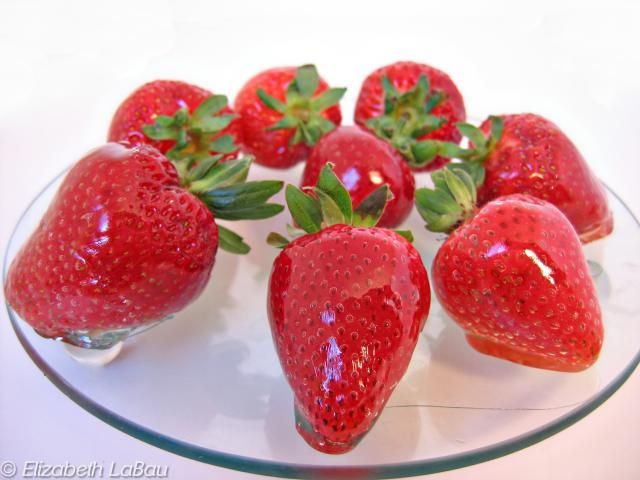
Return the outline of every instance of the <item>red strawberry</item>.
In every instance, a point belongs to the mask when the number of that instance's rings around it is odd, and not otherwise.
[[[306,65],[298,68],[292,67],[275,68],[264,71],[253,77],[242,88],[235,99],[235,108],[240,116],[242,130],[244,151],[255,156],[257,163],[274,168],[287,168],[299,162],[307,159],[313,146],[321,137],[341,123],[342,118],[338,102],[347,90],[343,88],[329,88],[327,83],[320,77],[314,65]]]
[[[301,183],[303,187],[312,187],[316,185],[322,168],[329,162],[334,164],[333,170],[349,192],[353,205],[357,207],[366,197],[383,184],[387,184],[393,196],[386,206],[378,225],[384,227],[396,227],[404,221],[412,209],[415,183],[412,173],[406,164],[392,146],[359,127],[342,126],[329,133],[320,140],[306,163]]]
[[[470,345],[480,352],[532,367],[571,372],[586,369],[597,360],[603,342],[603,328],[597,296],[578,237],[567,218],[552,204],[532,196],[517,194],[501,197],[488,203],[478,211],[474,213],[475,188],[470,176],[459,168],[451,168],[432,174],[436,190],[420,189],[416,191],[416,204],[429,229],[436,231],[447,231],[462,221],[438,251],[432,269],[434,288],[441,305],[464,330]]]
[[[513,115],[492,116],[483,122],[480,129],[468,124],[459,124],[458,129],[471,140],[471,149],[462,149],[454,145],[434,142],[435,149],[446,155],[466,160],[472,169],[478,170],[479,179],[483,179],[477,191],[480,206],[500,196],[516,193],[528,194],[548,201],[560,209],[574,226],[582,242],[586,243],[608,235],[613,229],[613,218],[608,206],[605,190],[593,173],[576,147],[566,135],[552,122],[536,114],[517,114]]]
[[[296,426],[299,433],[311,446],[325,453],[343,453],[354,447],[373,425],[395,387],[405,373],[430,307],[430,290],[427,274],[419,254],[407,240],[397,233],[374,226],[382,213],[388,189],[382,185],[366,204],[366,210],[361,207],[353,211],[348,194],[328,165],[323,169],[313,195],[306,195],[291,185],[287,187],[286,198],[294,220],[303,229],[297,232],[300,236],[291,242],[276,233],[269,236],[270,243],[284,248],[273,264],[268,291],[268,313],[274,341],[283,370],[294,393]]]
[[[60,338],[80,346],[95,346],[103,332],[135,327],[159,320],[182,309],[199,295],[209,278],[218,246],[237,253],[246,253],[249,248],[236,234],[215,223],[214,219],[265,218],[281,211],[283,206],[264,203],[268,198],[282,188],[281,182],[243,182],[251,162],[246,159],[217,164],[212,160],[201,163],[181,179],[176,169],[161,153],[151,146],[109,143],[90,152],[71,169],[37,228],[15,258],[10,268],[5,289],[6,298],[15,311],[42,336]]]
[[[221,95],[214,95],[207,90],[181,81],[157,80],[143,85],[125,99],[114,114],[108,134],[108,142],[126,141],[133,145],[144,144],[151,144],[174,161],[187,155],[185,154],[204,156],[222,153],[225,159],[237,157],[237,145],[240,141],[240,126],[231,109],[227,105],[227,98]]]
[[[413,62],[397,62],[378,69],[371,73],[363,82],[356,105],[355,116],[356,124],[367,127],[392,144],[402,153],[412,168],[421,171],[438,169],[449,161],[441,156],[425,156],[416,144],[427,139],[440,140],[458,143],[461,137],[454,124],[465,120],[466,114],[462,96],[453,82],[447,74],[430,66]]]

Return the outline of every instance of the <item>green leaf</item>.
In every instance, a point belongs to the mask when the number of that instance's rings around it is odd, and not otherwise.
[[[315,66],[313,65],[305,65],[300,67],[296,70],[295,83],[298,91],[301,96],[307,98],[311,98],[318,88],[319,82],[319,75]]]
[[[286,202],[295,223],[307,233],[315,233],[321,230],[322,214],[317,199],[310,197],[294,186],[290,184],[286,186],[285,193]]]
[[[289,243],[288,239],[282,235],[276,232],[270,232],[267,237],[266,241],[270,245],[277,248],[285,248]]]
[[[337,203],[329,195],[319,188],[315,188],[314,191],[319,199],[323,222],[324,227],[339,224],[348,224],[348,223],[343,213]]]
[[[439,145],[438,153],[440,156],[448,158],[463,158],[469,151],[451,142],[439,142],[438,147]]]
[[[336,128],[335,124],[321,115],[317,115],[311,122],[312,126],[317,128],[322,134],[328,133]],[[319,135],[320,138],[323,135]]]
[[[270,218],[279,214],[284,210],[284,206],[279,204],[265,203],[259,205],[242,208],[226,207],[222,209],[214,211],[216,218],[227,220],[257,220]]]
[[[481,186],[484,182],[485,174],[485,170],[482,164],[477,162],[467,161],[469,162],[454,163],[450,163],[449,168],[453,170],[459,169],[463,170],[468,173],[471,178],[473,179],[475,187]]]
[[[317,189],[321,190],[331,198],[341,212],[344,221],[337,223],[345,223],[350,224],[352,220],[353,209],[350,194],[333,171],[333,164],[327,162],[320,172],[317,184]]]
[[[501,139],[503,132],[504,126],[504,122],[502,118],[498,116],[493,116],[493,115],[489,117],[491,124],[491,136],[496,143]]]
[[[281,190],[283,186],[283,181],[267,180],[261,181],[252,181],[224,187],[217,187],[201,194],[201,198],[205,198],[208,205],[217,211],[228,210],[242,210],[260,205]]]
[[[162,127],[167,127],[172,126],[176,123],[174,117],[165,115],[158,115],[155,119],[155,124]]]
[[[464,182],[466,191],[469,192],[471,199],[471,204],[475,205],[477,201],[476,187],[474,179],[471,176],[466,170],[457,168],[457,169],[450,168],[450,171],[455,174],[458,178]]]
[[[381,82],[384,95],[384,114],[391,114],[395,109],[399,101],[401,94],[394,86],[386,75],[381,76]]]
[[[218,218],[231,220],[250,219],[262,219],[271,217],[278,214],[285,208],[281,205],[264,203],[281,189],[284,182],[267,180],[242,183],[211,189],[197,193],[198,196],[214,214]]]
[[[257,96],[261,99],[264,104],[269,108],[283,114],[285,113],[287,108],[285,104],[279,100],[269,95],[262,89],[258,88],[256,91]]]
[[[482,131],[478,128],[468,123],[461,122],[456,124],[457,127],[461,134],[469,139],[476,147],[483,146],[487,143],[487,139]]]
[[[438,188],[434,189],[421,188],[416,190],[415,195],[415,201],[417,206],[426,209],[426,208],[440,214],[459,214],[461,211],[461,207],[456,202],[454,198],[447,192]]]
[[[420,75],[419,79],[414,88],[405,93],[403,96],[405,98],[410,102],[417,105],[423,105],[427,98],[430,88],[430,83],[428,78],[424,75]]]
[[[298,127],[298,128],[295,129],[294,134],[291,138],[289,142],[290,145],[296,145],[303,142],[303,138],[302,129]]]
[[[246,254],[250,251],[250,247],[244,242],[241,236],[223,226],[218,224],[219,244],[220,248],[231,253],[240,254]]]
[[[233,136],[229,134],[224,134],[215,139],[210,143],[209,148],[210,151],[226,154],[232,153],[238,150],[238,146],[234,142]]]
[[[172,126],[162,126],[158,123],[151,125],[144,125],[142,128],[143,133],[149,138],[155,140],[175,140],[177,137],[179,132],[177,128]]]
[[[437,156],[439,149],[438,142],[431,140],[424,140],[411,145],[411,151],[415,159],[414,163],[418,166],[422,166],[427,164],[431,162]]]
[[[174,115],[174,124],[179,127],[181,127],[189,123],[190,116],[189,111],[186,107],[185,107],[178,109]]]
[[[193,129],[198,129],[205,133],[215,133],[220,131],[227,127],[237,116],[233,114],[224,114],[220,115],[211,117],[207,117],[200,119],[197,123],[193,122],[191,125]]]
[[[365,197],[355,210],[353,217],[353,223],[355,226],[366,227],[372,227],[376,225],[384,212],[387,203],[392,197],[387,184],[384,184]]]
[[[413,243],[414,239],[414,237],[412,231],[408,230],[394,230],[395,233],[401,236],[411,243]]]
[[[459,224],[474,214],[475,208],[475,185],[470,175],[463,169],[452,169],[448,167],[431,175],[435,189],[422,188],[415,191],[415,201],[418,212],[426,222],[427,229],[436,232],[449,232]]]
[[[184,149],[189,143],[189,137],[187,133],[184,129],[180,129],[177,134],[176,139],[175,149],[178,150]]]
[[[193,181],[197,180],[203,177],[222,157],[222,155],[217,155],[213,156],[209,156],[205,158],[200,160],[196,166],[188,173],[188,180]]]
[[[459,206],[466,210],[468,206],[472,206],[474,205],[472,193],[468,189],[470,183],[474,189],[472,180],[469,176],[469,182],[465,182],[461,177],[457,175],[449,169],[445,167],[442,171],[448,189]],[[460,172],[468,176],[465,171],[457,170]]]
[[[431,112],[436,106],[440,104],[440,103],[444,97],[443,93],[439,91],[435,91],[430,94],[425,103],[424,111],[427,113]]]
[[[216,114],[225,107],[227,106],[228,102],[227,97],[223,95],[211,95],[204,100],[194,111],[191,116],[191,125],[194,126],[198,124],[203,120],[210,118]]]
[[[426,223],[426,228],[433,232],[449,233],[461,220],[461,216],[452,214],[439,214],[426,210],[418,209],[419,213]]]
[[[284,115],[279,121],[270,126],[267,130],[271,131],[276,130],[297,128],[299,121],[294,116],[290,115]]]
[[[381,76],[381,83],[384,94],[390,96],[395,97],[399,97],[400,95],[399,91],[394,86],[386,75],[382,75],[384,76]]]
[[[297,228],[287,223],[286,228],[287,232],[289,236],[293,238],[297,238],[304,235],[306,233],[303,229]]]
[[[446,122],[445,118],[429,114],[423,114],[420,118],[419,122],[421,125],[421,127],[409,132],[410,136],[414,138],[419,138],[429,133],[442,127]]]
[[[431,173],[431,178],[433,183],[436,190],[441,190],[448,194],[448,190],[442,169],[441,169]]]
[[[318,96],[312,99],[310,103],[311,109],[317,112],[321,112],[334,105],[338,104],[346,92],[347,88],[332,88],[327,90]]]
[[[289,83],[285,92],[285,102],[288,109],[293,106],[298,107],[308,102],[309,100],[302,96],[299,91],[295,79]]]
[[[297,128],[301,135],[302,142],[309,146],[313,146],[316,142],[318,138],[314,135],[312,131],[307,124],[301,122]]]
[[[209,170],[205,177],[197,181],[193,181],[189,187],[189,191],[196,194],[212,189],[225,187],[235,185],[246,180],[253,157],[246,157],[241,159],[228,161],[223,163],[219,163]]]

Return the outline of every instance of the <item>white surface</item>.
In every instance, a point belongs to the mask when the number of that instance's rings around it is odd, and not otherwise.
[[[607,2],[607,8],[539,2],[529,8],[474,2],[464,6],[459,2],[445,11],[424,1],[414,5],[334,2],[315,4],[271,2],[237,5],[208,2],[69,3],[4,2],[0,7],[1,110],[0,115],[0,239],[2,251],[21,210],[51,177],[101,140],[117,103],[141,82],[160,77],[184,79],[232,96],[248,76],[268,66],[314,61],[331,84],[350,87],[343,115],[348,124],[360,81],[373,68],[397,59],[412,59],[433,64],[450,73],[465,96],[468,111],[475,115],[532,110],[554,119],[576,141],[596,172],[626,200],[636,214],[640,213],[640,193],[635,184],[640,177],[640,129],[636,120],[640,104],[640,32],[637,28],[640,8],[629,3]],[[133,463],[140,460],[169,467],[169,478],[243,478],[247,476],[186,460],[146,445],[115,430],[83,411],[48,382],[21,349],[3,312],[0,324],[0,461],[39,460],[50,463]],[[640,436],[640,375],[637,371],[628,383],[596,412],[553,438],[505,458],[429,478],[605,478],[631,479],[640,477],[640,462],[637,457]]]

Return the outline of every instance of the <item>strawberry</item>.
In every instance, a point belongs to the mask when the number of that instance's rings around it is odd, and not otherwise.
[[[468,124],[459,124],[458,128],[471,142],[470,149],[462,149],[457,146],[434,142],[434,149],[444,154],[465,160],[485,178],[477,190],[480,206],[500,196],[516,193],[528,194],[548,201],[557,207],[565,214],[576,230],[582,242],[586,243],[607,236],[613,229],[613,220],[604,188],[595,176],[574,144],[554,123],[538,115],[527,113],[513,115],[491,116],[482,123],[480,129]]]
[[[409,168],[392,146],[363,129],[352,126],[341,126],[326,135],[318,142],[306,164],[301,183],[303,188],[315,186],[324,165],[330,162],[334,165],[333,170],[349,192],[353,205],[357,208],[366,197],[383,184],[387,184],[393,197],[387,204],[378,225],[385,227],[396,227],[404,221],[412,209],[415,186],[415,181]]]
[[[275,68],[264,71],[251,78],[241,89],[235,100],[235,109],[239,114],[242,131],[244,151],[255,156],[257,163],[274,168],[287,168],[299,162],[307,159],[312,148],[320,138],[341,123],[341,112],[338,104],[347,89],[341,88],[329,88],[326,82],[320,77],[314,65],[307,65],[297,68],[291,67]]]
[[[447,313],[464,329],[468,343],[480,352],[532,367],[571,372],[586,369],[597,360],[603,341],[603,328],[598,300],[578,236],[567,218],[551,203],[529,195],[516,194],[499,197],[475,211],[476,189],[470,175],[461,168],[449,167],[432,175],[436,190],[420,189],[416,190],[416,204],[429,229],[436,231],[449,231],[458,225],[438,251],[432,266],[432,279],[438,300]]]
[[[126,98],[118,108],[112,119],[107,141],[113,142],[126,141],[133,145],[144,144],[153,145],[171,160],[178,160],[188,155],[204,157],[218,153],[224,154],[224,159],[237,158],[240,137],[240,125],[231,108],[227,106],[227,97],[220,95],[214,95],[205,89],[181,81],[157,80],[145,84],[137,89]]]
[[[283,249],[273,263],[268,290],[268,315],[275,345],[285,374],[294,394],[296,427],[300,435],[314,448],[326,453],[343,453],[353,448],[373,425],[395,387],[405,373],[430,307],[430,289],[427,274],[419,254],[409,241],[398,233],[375,226],[383,211],[388,192],[387,185],[381,186],[353,212],[349,194],[327,164],[323,169],[312,194],[306,194],[291,185],[287,186],[286,199],[294,220],[301,230],[289,228],[298,237],[290,242],[279,234],[271,233],[268,242]]]
[[[186,168],[175,168],[167,158],[152,146],[109,143],[91,151],[71,168],[38,226],[12,262],[5,287],[5,295],[12,308],[42,336],[61,339],[79,346],[103,348],[116,342],[133,328],[159,320],[182,309],[199,295],[209,278],[218,246],[236,253],[245,253],[250,249],[238,235],[216,223],[215,219],[229,220],[266,218],[282,211],[282,206],[264,202],[282,188],[282,183],[276,181],[244,182],[250,165],[250,158],[219,163],[220,155],[202,161],[184,176],[178,174]]]
[[[458,143],[461,137],[454,124],[465,120],[466,114],[463,99],[456,86],[447,74],[433,67],[413,62],[404,61],[381,67],[370,74],[363,82],[356,105],[355,114],[356,124],[369,128],[399,150],[413,169],[421,171],[438,169],[449,161],[443,156],[423,156],[419,143],[424,140],[431,139]]]

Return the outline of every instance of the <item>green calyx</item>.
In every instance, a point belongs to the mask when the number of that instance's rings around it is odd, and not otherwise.
[[[231,135],[219,135],[234,119],[236,115],[219,113],[228,105],[227,97],[223,95],[213,95],[205,99],[190,115],[188,108],[181,108],[172,116],[157,115],[154,125],[145,125],[142,129],[147,137],[154,140],[173,140],[176,144],[165,154],[176,168],[183,187],[201,200],[214,215],[216,219],[229,220],[252,220],[268,218],[278,214],[284,209],[283,205],[266,202],[283,188],[283,181],[246,181],[253,158],[249,156],[241,159],[222,162],[224,156],[239,150]],[[246,254],[251,250],[241,236],[222,225],[218,225],[219,241],[220,248],[235,254]]]
[[[461,122],[456,125],[460,133],[469,140],[470,144],[469,148],[462,147],[454,143],[435,140],[427,140],[416,143],[412,147],[420,158],[425,159],[427,163],[431,161],[437,156],[461,160],[473,170],[480,173],[475,174],[484,177],[484,169],[483,164],[498,143],[502,136],[503,130],[503,119],[497,116],[490,116],[490,134],[487,136],[477,127],[468,123]]]
[[[502,136],[504,124],[502,119],[498,116],[490,116],[490,133],[487,137],[479,128],[467,123],[458,123],[456,126],[463,137],[466,137],[473,146],[472,148],[461,149],[455,157],[468,162],[473,162],[482,164],[493,150]]]
[[[434,189],[424,188],[417,189],[415,193],[415,203],[419,213],[426,223],[426,228],[431,231],[448,233],[475,215],[477,198],[476,189],[478,182],[482,182],[482,177],[478,177],[478,171],[463,163],[455,163],[430,175],[434,184]]]
[[[278,214],[284,209],[283,205],[267,202],[270,198],[281,190],[284,182],[271,180],[263,181],[246,181],[253,158],[249,156],[241,159],[221,162],[222,154],[204,158],[190,169],[182,178],[183,186],[202,201],[214,215],[216,219],[229,220],[253,220],[269,218]],[[232,253],[245,254],[249,252],[250,248],[239,235],[225,227],[218,225],[220,248]]]
[[[180,109],[172,116],[161,115],[157,116],[154,123],[142,127],[143,133],[149,138],[155,140],[171,140],[176,143],[166,154],[180,172],[184,173],[188,172],[193,164],[206,158],[212,154],[229,154],[239,150],[231,135],[216,136],[229,125],[236,116],[232,114],[219,113],[227,106],[228,101],[225,95],[212,95],[204,100],[191,114],[186,107]]]
[[[316,233],[327,227],[340,224],[361,227],[375,227],[380,219],[388,202],[394,197],[386,184],[379,187],[370,194],[354,210],[349,193],[333,171],[333,164],[327,163],[322,169],[315,187],[302,190],[293,185],[287,185],[285,191],[285,198],[293,220],[297,227],[287,225],[287,230],[290,237],[296,238],[305,234]],[[272,231],[266,239],[269,244],[278,248],[284,248],[289,242],[288,237]],[[410,231],[395,231],[412,242],[413,238]]]
[[[305,65],[298,68],[294,79],[288,85],[284,102],[280,101],[259,88],[256,92],[261,101],[270,109],[282,114],[282,118],[274,124],[270,126],[269,130],[293,129],[294,133],[289,141],[291,145],[303,143],[309,146],[314,146],[322,136],[334,129],[336,125],[321,114],[331,106],[337,105],[346,91],[346,88],[331,88],[320,94],[315,95],[320,82],[320,78],[315,65]]]
[[[436,157],[421,147],[419,138],[431,132],[440,128],[446,123],[446,119],[432,114],[432,110],[443,100],[444,96],[442,92],[432,92],[428,76],[421,75],[415,87],[403,93],[397,90],[386,76],[381,77],[381,81],[384,94],[384,112],[381,116],[370,119],[367,123],[367,127],[379,137],[393,145],[403,156],[412,168],[422,167],[432,161]]]

